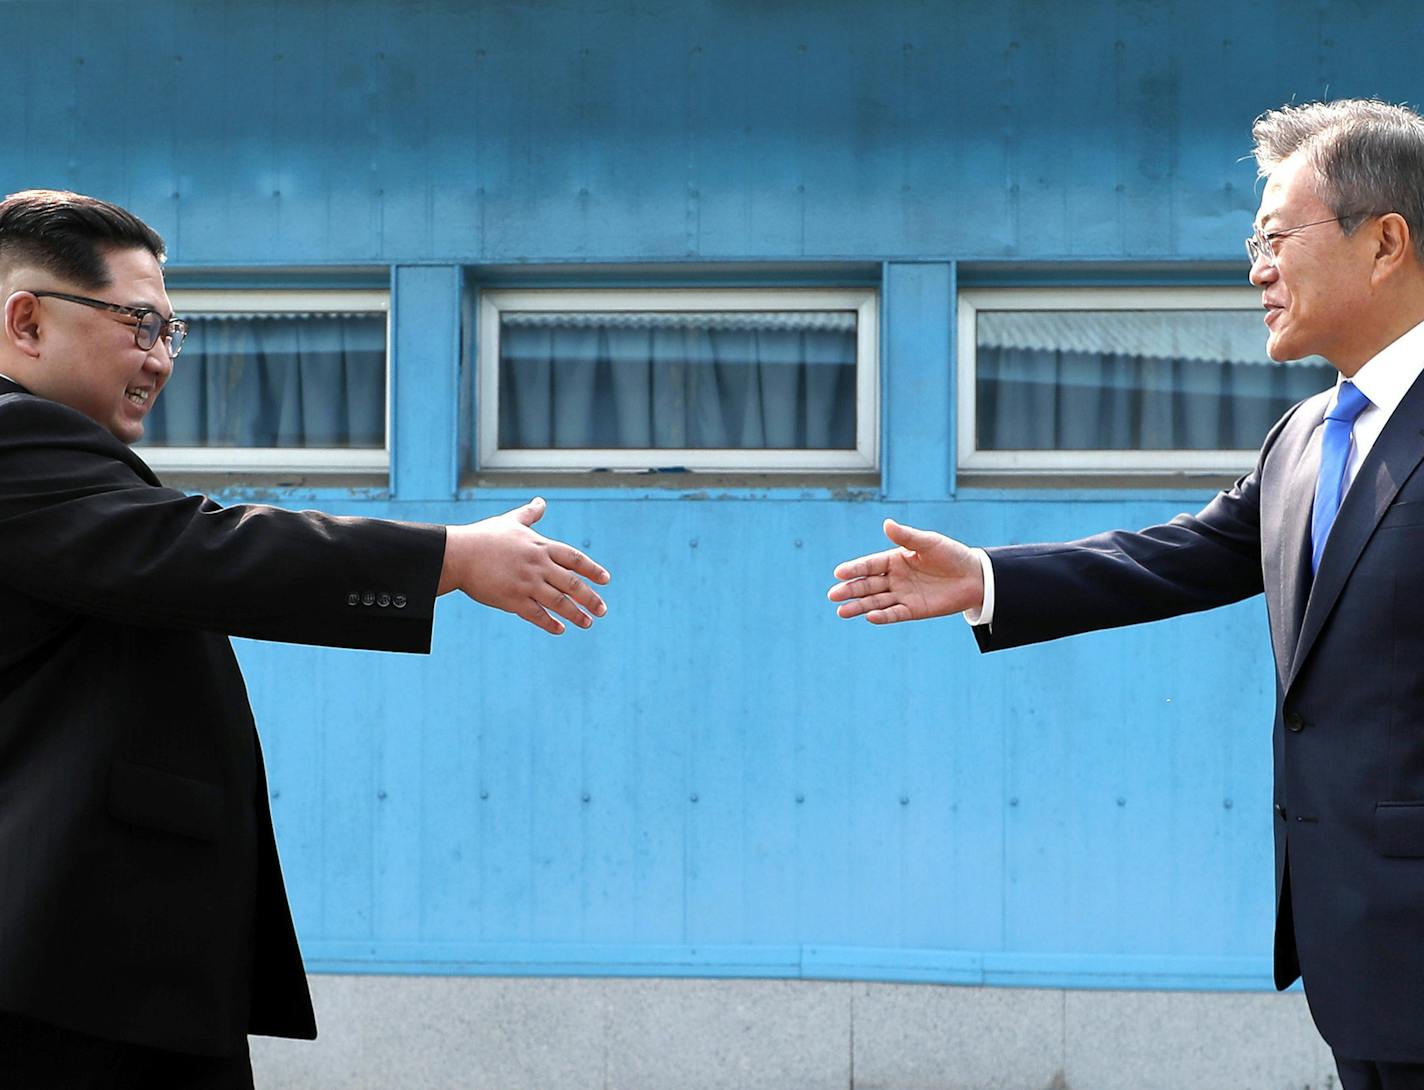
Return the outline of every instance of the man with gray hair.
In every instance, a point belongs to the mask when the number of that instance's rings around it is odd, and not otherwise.
[[[1276,890],[1275,983],[1282,989],[1301,977],[1315,1022],[1334,1052],[1344,1090],[1424,1090],[1424,564],[1424,292],[1424,120],[1411,109],[1364,99],[1283,107],[1261,116],[1253,128],[1257,165],[1266,182],[1248,248],[1251,282],[1261,289],[1270,358],[1280,361],[1320,354],[1340,371],[1335,386],[1292,407],[1267,435],[1254,468],[1200,511],[1135,533],[1116,530],[1072,543],[973,549],[943,535],[886,521],[884,530],[896,547],[839,565],[829,595],[841,615],[881,624],[965,613],[984,652],[1202,610],[1265,593],[1275,660],[1274,809]]]

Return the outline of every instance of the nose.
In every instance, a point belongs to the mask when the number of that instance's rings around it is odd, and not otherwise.
[[[1278,271],[1275,265],[1270,261],[1266,255],[1261,255],[1252,260],[1247,280],[1254,286],[1261,287],[1277,278]]]
[[[169,353],[166,342],[161,337],[147,353],[145,359],[145,369],[159,373],[165,376],[171,374],[174,366],[173,356]]]

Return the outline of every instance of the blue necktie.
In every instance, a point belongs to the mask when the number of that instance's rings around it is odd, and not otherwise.
[[[1340,383],[1335,406],[1326,416],[1321,447],[1321,462],[1316,488],[1312,519],[1312,572],[1318,571],[1323,550],[1339,509],[1344,489],[1344,479],[1354,422],[1361,412],[1372,403],[1351,382]]]

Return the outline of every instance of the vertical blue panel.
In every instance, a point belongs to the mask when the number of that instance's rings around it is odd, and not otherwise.
[[[456,420],[460,355],[461,275],[457,267],[399,267],[393,272],[391,304],[394,333],[391,382],[393,446],[391,452],[393,494],[403,500],[445,498],[454,495],[456,483]]]
[[[882,386],[885,406],[882,418],[885,492],[892,499],[926,499],[944,497],[950,492],[952,386],[953,378],[951,343],[954,307],[950,265],[941,263],[927,264],[892,263],[886,267],[883,315],[885,324]]]

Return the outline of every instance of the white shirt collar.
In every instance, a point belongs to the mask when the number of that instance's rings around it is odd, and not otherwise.
[[[1362,366],[1350,380],[1370,401],[1372,407],[1383,411],[1386,417],[1390,416],[1424,369],[1424,322],[1421,322],[1379,352]],[[1342,375],[1336,382],[1337,398],[1339,383],[1345,381]]]

